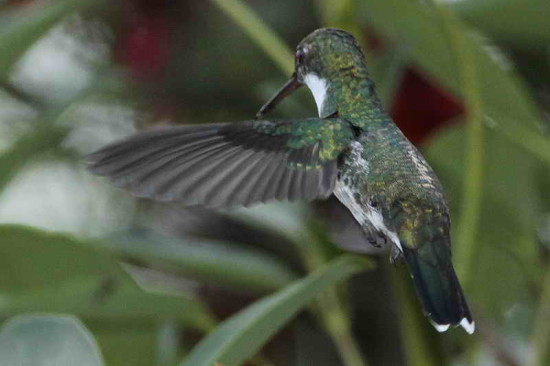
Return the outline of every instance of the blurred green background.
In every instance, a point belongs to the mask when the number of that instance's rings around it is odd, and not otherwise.
[[[0,1],[0,365],[75,365],[170,365],[333,365],[352,366],[375,365],[550,365],[550,3],[546,0],[307,0],[116,1],[68,0]],[[418,146],[441,178],[452,208],[454,261],[476,320],[476,333],[469,337],[459,328],[439,335],[422,315],[405,269],[389,266],[387,252],[349,255],[338,247],[362,245],[362,238],[347,212],[333,200],[312,205],[274,203],[253,208],[215,212],[138,200],[87,173],[82,156],[120,137],[161,125],[248,120],[293,71],[293,47],[313,29],[330,26],[348,30],[358,38],[364,48],[378,92],[400,128]],[[314,116],[316,110],[308,90],[301,90],[279,107],[274,117]]]

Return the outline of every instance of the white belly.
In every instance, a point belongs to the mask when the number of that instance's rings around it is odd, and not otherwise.
[[[362,227],[370,225],[382,233],[398,247],[401,252],[402,250],[401,243],[396,233],[388,229],[385,224],[382,214],[376,209],[365,203],[359,203],[355,197],[357,192],[351,187],[347,185],[341,180],[337,180],[335,187],[333,192],[340,202],[346,206],[356,220]]]

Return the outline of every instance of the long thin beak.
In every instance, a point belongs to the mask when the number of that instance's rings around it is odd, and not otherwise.
[[[298,78],[295,72],[290,79],[264,104],[256,114],[256,118],[260,118],[277,106],[281,101],[297,89],[303,85],[298,79]]]

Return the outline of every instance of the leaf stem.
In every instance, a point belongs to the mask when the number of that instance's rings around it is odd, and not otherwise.
[[[362,355],[358,346],[352,334],[349,313],[344,306],[336,288],[332,288],[319,298],[318,303],[320,310],[320,316],[324,324],[325,329],[332,339],[342,359],[345,366],[368,366]]]
[[[344,305],[344,301],[337,288],[333,287],[320,296],[317,300],[315,310],[317,310],[316,314],[319,318],[327,334],[331,337],[344,365],[347,366],[368,366],[362,355],[353,335],[350,319],[350,314],[348,310]],[[327,258],[323,255],[322,250],[319,245],[311,245],[317,242],[313,236],[309,237],[309,244],[301,247],[303,260],[307,269],[308,273],[313,273],[321,267],[327,262]],[[365,268],[370,269],[373,265],[370,261],[366,261]]]
[[[510,123],[504,128],[497,128],[495,131],[502,134],[503,136],[524,149],[535,157],[550,165],[550,138],[541,134],[535,132],[516,123]]]
[[[465,158],[465,173],[463,179],[463,190],[459,222],[458,243],[455,250],[457,270],[459,276],[465,287],[470,285],[478,229],[481,211],[483,183],[484,141],[483,108],[480,93],[477,73],[472,46],[466,41],[467,35],[459,22],[444,5],[432,0],[433,5],[441,15],[444,21],[444,26],[449,34],[451,47],[456,57],[459,76],[466,112],[467,123],[466,127]]]
[[[241,28],[268,56],[283,73],[288,74],[292,74],[294,67],[294,59],[293,52],[289,49],[281,38],[247,5],[238,0],[212,0],[220,9],[238,24]]]

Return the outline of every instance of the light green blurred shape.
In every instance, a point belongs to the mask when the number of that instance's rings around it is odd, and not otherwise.
[[[14,317],[6,322],[0,331],[0,365],[21,366],[99,366],[103,365],[102,355],[92,335],[82,323],[75,317],[67,315],[24,315]]]
[[[4,12],[0,18],[0,65],[0,80],[4,80],[9,74],[13,66],[26,51],[30,47],[49,30],[65,17],[77,11],[86,9],[100,1],[84,0],[52,0],[48,1],[32,2],[25,6],[16,7],[9,12]]]
[[[463,19],[482,30],[496,40],[508,43],[516,47],[528,50],[547,47],[550,37],[550,22],[548,18],[550,11],[550,2],[546,0],[463,0],[450,2],[449,7],[460,15]]]
[[[256,302],[225,321],[198,344],[181,366],[207,366],[219,364],[226,366],[237,366],[254,356],[270,338],[301,310],[317,296],[332,286],[369,267],[369,262],[359,258],[348,255],[342,255],[317,271],[275,293]]]

